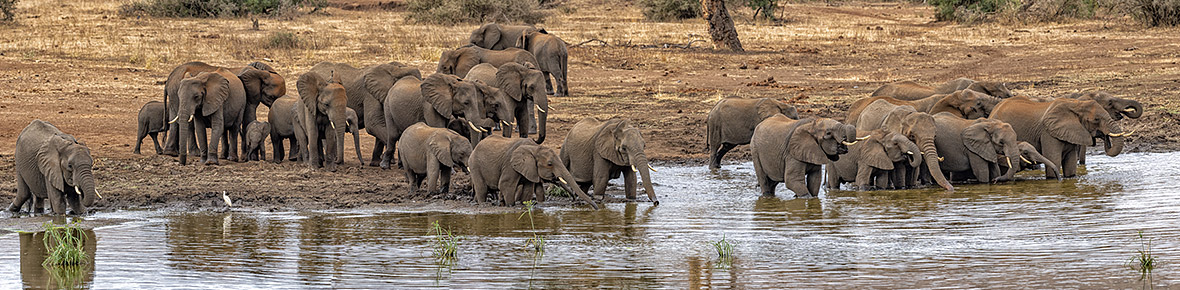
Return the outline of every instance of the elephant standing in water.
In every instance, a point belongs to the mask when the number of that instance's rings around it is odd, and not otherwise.
[[[54,214],[67,214],[67,207],[74,214],[86,214],[86,207],[92,206],[96,196],[100,196],[96,189],[93,174],[93,160],[89,148],[83,143],[72,136],[64,133],[49,123],[39,120],[34,120],[22,130],[17,140],[14,152],[14,167],[16,178],[16,197],[8,208],[9,212],[17,212],[31,197],[34,213],[38,213],[44,208],[42,202],[47,199]]]
[[[1021,141],[1017,143],[1019,154],[1020,163],[1017,164],[1016,173],[1025,169],[1034,169],[1039,164],[1044,164],[1046,172],[1053,172],[1050,174],[1057,176],[1059,180],[1061,179],[1060,168],[1038,152],[1030,143]],[[1008,168],[1004,164],[1000,164],[1001,170],[1007,172]]]
[[[912,81],[905,81],[892,83],[884,85],[873,92],[871,97],[890,97],[902,100],[919,100],[937,94],[949,94],[956,91],[968,89],[995,97],[1000,98],[1006,98],[1013,97],[1005,83],[993,82],[979,82],[965,78],[960,78],[945,83],[937,88],[919,84]]]
[[[637,184],[636,173],[640,174],[646,194],[652,202],[658,205],[658,201],[651,181],[649,169],[653,171],[644,152],[645,146],[641,132],[624,119],[613,119],[602,121],[589,116],[581,120],[572,127],[561,148],[561,160],[573,175],[575,183],[585,192],[593,184],[595,194],[606,196],[606,188],[610,179],[623,175],[626,196],[628,200],[635,200],[637,193]]]
[[[390,146],[385,153],[381,162],[382,168],[388,168],[393,156],[394,146],[404,130],[417,123],[423,122],[432,127],[449,128],[462,134],[466,132],[471,143],[476,145],[482,137],[482,127],[492,127],[490,119],[483,117],[482,108],[484,101],[483,93],[492,88],[480,82],[466,81],[452,75],[435,73],[423,80],[407,77],[400,80],[389,90],[384,103],[384,116],[388,131],[385,135]]]
[[[903,188],[917,186],[920,178],[924,178],[923,171],[928,172],[931,180],[948,191],[954,191],[953,187],[943,174],[939,161],[942,157],[936,147],[936,129],[933,117],[929,114],[916,111],[911,105],[896,105],[884,99],[873,102],[864,107],[857,120],[849,119],[849,122],[855,124],[857,131],[867,131],[883,129],[889,132],[901,134],[919,146],[924,163],[925,169],[907,164],[895,164],[894,170],[891,174],[894,188]]]
[[[934,116],[937,133],[936,142],[939,151],[945,159],[940,163],[942,171],[953,180],[956,175],[973,175],[979,183],[1005,182],[1011,180],[1018,168],[1014,167],[1011,159],[1020,155],[1017,145],[1016,134],[1011,125],[995,119],[983,119],[967,120],[945,113],[941,113]],[[1001,167],[1010,168],[1004,173],[1000,172]]]
[[[875,186],[879,189],[888,188],[890,175],[895,168],[894,163],[906,163],[911,167],[919,167],[922,160],[918,146],[901,134],[889,132],[882,129],[871,131],[860,131],[867,134],[862,141],[848,147],[848,153],[837,161],[828,163],[827,172],[829,189],[838,189],[841,183],[845,181],[853,181],[855,187],[859,190],[865,190]]]
[[[502,25],[494,23],[488,23],[473,31],[469,39],[470,43],[478,47],[495,50],[501,50],[509,48],[522,48],[532,53],[537,60],[538,68],[542,71],[548,93],[559,97],[568,95],[567,79],[568,75],[568,51],[567,45],[564,41],[542,29],[537,29],[532,26],[516,25]],[[550,76],[554,77],[552,82]]]
[[[163,103],[158,101],[151,101],[144,105],[139,111],[137,121],[138,128],[137,133],[137,141],[133,153],[136,154],[141,154],[141,145],[144,138],[150,135],[155,146],[156,154],[163,154],[163,150],[157,138],[159,132],[166,132],[168,128],[167,120],[165,116],[166,109]]]
[[[507,138],[493,135],[476,145],[467,164],[470,166],[471,183],[475,194],[475,200],[480,203],[486,202],[489,191],[497,191],[507,207],[536,192],[535,189],[544,182],[552,183],[577,196],[597,210],[599,205],[579,187],[568,183],[573,177],[563,164],[557,153],[526,138]],[[543,199],[543,195],[538,195],[537,199]]]
[[[197,145],[201,154],[201,161],[207,165],[218,164],[218,145],[220,140],[226,140],[226,146],[222,156],[231,161],[238,160],[237,142],[242,128],[241,122],[246,101],[243,87],[240,79],[225,69],[219,69],[213,72],[203,72],[182,80],[179,85],[178,96],[178,115],[171,122],[179,122],[181,152],[189,151],[184,146],[195,143],[188,139],[195,135]],[[179,155],[181,165],[187,164],[188,153]],[[205,128],[210,128],[213,134],[207,138]]]
[[[1130,99],[1116,97],[1104,91],[1090,91],[1090,92],[1070,94],[1064,97],[1081,100],[1093,100],[1106,109],[1109,115],[1116,121],[1121,120],[1125,117],[1133,119],[1137,119],[1143,115],[1143,106],[1140,102]],[[1085,164],[1086,146],[1081,147],[1082,152],[1079,156],[1079,164]]]
[[[794,120],[780,114],[766,119],[757,126],[751,138],[751,149],[757,181],[764,196],[773,196],[778,183],[782,182],[799,197],[818,197],[822,178],[821,167],[831,161],[839,161],[840,155],[848,153],[848,146],[856,143],[856,128],[827,118]]]
[[[1056,99],[1050,102],[1036,102],[1024,97],[1014,97],[1005,100],[998,105],[993,113],[992,118],[1009,123],[1015,131],[1019,140],[1029,143],[1056,166],[1060,167],[1062,176],[1067,177],[1076,176],[1079,155],[1084,154],[1081,150],[1082,146],[1093,146],[1096,139],[1103,139],[1105,144],[1105,153],[1109,156],[1117,156],[1123,149],[1125,136],[1130,134],[1123,131],[1105,109],[1095,101],[1085,101],[1069,99]],[[1046,171],[1047,178],[1058,178],[1053,173]]]
[[[452,169],[467,170],[467,163],[473,149],[471,143],[463,136],[449,129],[432,127],[420,122],[409,127],[402,133],[397,145],[398,162],[400,162],[413,191],[419,191],[423,179],[427,180],[427,193],[446,193],[449,188]]]
[[[400,79],[412,76],[421,80],[421,73],[416,68],[396,62],[391,62],[367,67],[362,70],[343,63],[321,62],[312,67],[310,71],[317,74],[324,79],[329,79],[334,74],[338,77],[345,90],[348,107],[356,111],[359,129],[364,129],[375,138],[372,158],[368,166],[380,166],[383,158],[382,153],[386,151],[387,132],[384,105],[384,99],[393,85]]]
[[[516,48],[510,48],[503,50],[490,50],[474,46],[467,46],[452,50],[445,51],[441,54],[436,73],[442,73],[460,76],[466,76],[471,69],[475,66],[482,63],[488,63],[496,67],[499,67],[507,63],[517,63],[528,66],[538,67],[538,63],[533,54],[525,50]]]
[[[502,123],[504,137],[510,137],[513,131],[511,127],[515,124],[520,137],[526,137],[529,132],[529,128],[533,123],[534,107],[539,109],[536,114],[537,137],[534,141],[541,145],[546,139],[548,110],[541,108],[548,108],[548,97],[544,90],[544,78],[540,71],[517,63],[509,63],[496,67],[487,63],[477,65],[470,70],[464,79],[469,80],[478,80],[497,88],[503,93],[503,97],[497,103],[502,104],[503,109],[507,109],[509,113],[495,113],[503,116],[499,118]],[[486,108],[489,112],[498,111],[492,108]],[[535,105],[529,106],[530,101]]]
[[[178,94],[181,81],[190,75],[194,75],[203,72],[214,72],[220,69],[226,69],[231,72],[238,72],[236,77],[243,85],[245,92],[245,102],[241,132],[245,133],[245,126],[256,119],[256,108],[261,103],[269,106],[276,99],[286,94],[285,79],[266,63],[256,62],[250,63],[246,67],[226,68],[211,65],[201,62],[189,62],[178,66],[171,71],[165,82],[164,104],[167,109],[164,120],[173,120],[177,115],[179,108]],[[163,154],[176,156],[179,144],[179,135],[178,124],[172,123],[167,130]]]
[[[736,97],[730,97],[720,100],[709,112],[706,120],[707,130],[706,137],[708,154],[710,154],[709,169],[719,169],[721,160],[725,154],[736,146],[749,144],[755,127],[762,121],[776,114],[782,114],[792,119],[798,119],[798,113],[795,107],[769,98],[749,99],[744,99]]]
[[[326,167],[329,171],[335,171],[338,159],[343,159],[344,134],[347,127],[346,113],[347,103],[345,90],[339,79],[334,75],[329,79],[325,79],[314,73],[304,73],[298,80],[297,87],[302,101],[297,103],[295,119],[302,122],[294,126],[300,150],[306,149],[309,165],[315,168],[322,166]]]

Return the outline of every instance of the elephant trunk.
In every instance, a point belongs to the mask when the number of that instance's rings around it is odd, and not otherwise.
[[[654,191],[650,176],[649,168],[651,168],[646,157],[642,155],[638,155],[630,160],[638,162],[631,162],[637,168],[642,182],[643,182],[644,188],[649,198],[655,205],[659,204]]]
[[[554,166],[557,170],[556,174],[559,180],[557,184],[567,191],[573,193],[586,202],[591,205],[593,209],[598,210],[599,208],[592,198],[580,189],[580,187],[575,184],[568,184],[574,180],[575,180],[571,173],[563,166]]]
[[[1143,113],[1143,106],[1139,101],[1130,100],[1122,110],[1125,116],[1134,119],[1141,117]]]
[[[1104,132],[1104,144],[1105,154],[1111,157],[1114,157],[1120,154],[1124,146],[1124,136],[1129,135],[1113,122],[1108,120],[1106,127],[1110,128]]]
[[[1062,179],[1062,173],[1059,167],[1054,163],[1044,156],[1040,154],[1034,154],[1033,158],[1035,162],[1039,162],[1044,164],[1046,172],[1050,172],[1053,174],[1050,176],[1057,176],[1057,179]]]
[[[328,110],[328,116],[333,135],[336,137],[332,145],[333,159],[331,162],[338,163],[344,159],[344,135],[348,128],[348,124],[344,108],[344,107],[337,109]]]
[[[348,126],[350,130],[354,140],[354,150],[357,156],[358,162],[363,165],[365,163],[361,153],[360,138],[359,130],[358,125],[354,122],[349,122]]]
[[[909,166],[914,168],[918,168],[921,164],[923,159],[921,155],[922,151],[917,145],[912,143],[906,142],[906,149],[905,147],[907,158],[909,158]]]
[[[938,185],[949,191],[953,191],[954,187],[950,183],[943,174],[940,166],[938,153],[934,143],[934,137],[924,138],[921,143],[923,155],[929,172],[931,176]]]
[[[199,149],[200,145],[192,144],[194,136],[193,133],[194,129],[191,120],[192,113],[187,114],[181,113],[176,117],[179,128],[179,144],[178,142],[179,161],[181,165],[187,165],[187,158],[191,149],[189,147],[190,144],[198,147],[194,149]]]
[[[1021,155],[1019,149],[1014,145],[1009,145],[1008,148],[1005,148],[1004,157],[1006,159],[1000,162],[1005,162],[1005,165],[1008,166],[1007,172],[1000,177],[998,181],[1007,181],[1014,180],[1014,176],[1016,172],[1020,171],[1022,167],[1022,161],[1019,159]]]
[[[537,144],[541,144],[545,141],[546,135],[546,127],[548,111],[550,110],[548,103],[547,97],[544,93],[539,97],[534,97],[534,102],[537,108],[541,108],[537,112],[537,139],[535,140]]]
[[[93,205],[97,193],[91,168],[89,167],[85,167],[77,171],[75,179],[75,185],[79,187],[82,196],[80,196],[81,202],[84,207],[89,207]]]

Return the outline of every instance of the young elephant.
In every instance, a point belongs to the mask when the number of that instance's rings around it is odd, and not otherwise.
[[[517,48],[510,48],[503,50],[490,50],[474,46],[466,46],[454,50],[444,51],[441,56],[440,60],[436,73],[442,73],[460,76],[466,76],[471,68],[481,63],[488,63],[498,67],[504,64],[513,62],[538,67],[538,63],[533,54],[525,50]]]
[[[777,184],[781,182],[798,197],[818,197],[821,183],[821,166],[831,161],[839,161],[839,155],[848,153],[848,145],[855,145],[856,135],[855,128],[827,118],[794,120],[780,114],[766,119],[757,126],[751,138],[751,148],[756,176],[763,195],[774,196]]]
[[[294,161],[299,159],[301,152],[299,148],[299,144],[295,134],[295,128],[302,125],[296,122],[297,106],[301,101],[298,97],[288,95],[275,100],[270,107],[270,111],[268,114],[268,120],[271,127],[270,134],[273,150],[273,162],[280,163],[284,160],[284,153],[285,153],[283,141],[286,140],[290,149],[289,160]]]
[[[468,80],[478,80],[500,89],[504,96],[498,102],[506,111],[501,112],[485,104],[486,111],[497,113],[499,120],[504,127],[503,131],[504,137],[510,137],[514,124],[521,137],[526,137],[533,122],[534,108],[538,108],[536,115],[537,136],[535,140],[538,144],[542,144],[546,137],[547,111],[539,108],[548,108],[548,101],[544,86],[544,77],[540,71],[517,63],[509,63],[496,67],[487,63],[474,66],[463,79]],[[529,106],[530,101],[535,105]]]
[[[1020,156],[1020,161],[1019,166],[1016,171],[1021,171],[1025,169],[1035,169],[1039,164],[1043,164],[1045,167],[1045,171],[1053,175],[1058,176],[1059,181],[1061,179],[1060,168],[1053,164],[1049,159],[1042,155],[1028,142],[1018,142],[1017,146]],[[1008,170],[1008,168],[1001,164],[1001,170]]]
[[[351,108],[346,108],[345,111],[347,124],[345,132],[352,134],[354,141],[354,147],[358,161],[362,165],[365,163],[361,153],[359,123],[356,112]],[[341,164],[343,161],[343,151],[341,151],[341,158],[337,158],[337,164]]]
[[[904,164],[895,164],[892,181],[894,188],[918,187],[920,178],[932,181],[950,192],[955,189],[942,173],[939,162],[942,158],[935,145],[935,128],[933,116],[929,114],[916,111],[912,106],[892,104],[886,100],[877,100],[865,106],[858,120],[847,120],[851,123],[854,123],[858,131],[869,131],[879,129],[901,134],[919,146],[924,162],[924,168],[915,167]],[[923,171],[938,174],[922,174]]]
[[[878,129],[867,133],[866,139],[848,147],[849,152],[837,161],[829,163],[827,172],[828,180],[828,188],[837,190],[842,182],[853,181],[856,189],[863,190],[875,186],[879,189],[889,188],[891,170],[895,169],[895,163],[905,163],[909,166],[915,168],[920,167],[922,160],[920,150],[916,144],[900,134]]]
[[[473,149],[470,142],[466,138],[451,130],[444,128],[434,128],[420,122],[409,127],[402,133],[397,146],[398,162],[400,162],[413,191],[419,190],[423,179],[426,179],[428,193],[448,193],[452,169],[456,168],[466,172],[466,164]]]
[[[398,80],[388,92],[384,100],[385,115],[388,133],[382,134],[392,139],[384,141],[390,145],[382,156],[381,167],[388,168],[391,163],[395,144],[404,130],[415,123],[423,122],[430,126],[440,128],[449,128],[461,133],[468,132],[468,138],[474,145],[479,142],[483,128],[492,126],[490,119],[483,117],[483,104],[484,98],[477,82],[462,80],[453,75],[435,73],[423,80],[407,77]],[[455,128],[453,124],[463,124]]]
[[[486,202],[489,191],[497,190],[505,205],[512,206],[521,198],[535,193],[536,187],[545,182],[550,182],[576,195],[597,210],[599,206],[578,187],[567,183],[574,178],[559,159],[557,153],[526,138],[507,138],[493,135],[480,142],[473,150],[469,162],[471,179],[476,201],[480,203]]]
[[[613,119],[602,121],[588,116],[575,124],[571,129],[561,148],[561,158],[564,165],[570,169],[575,181],[584,192],[593,184],[595,194],[606,196],[606,188],[610,179],[623,175],[626,197],[630,200],[635,200],[637,184],[636,173],[640,175],[647,195],[652,202],[658,204],[650,177],[649,169],[653,171],[644,152],[645,144],[640,132],[625,119]]]
[[[719,169],[721,160],[725,154],[736,146],[749,144],[755,127],[762,121],[776,114],[782,114],[792,119],[798,119],[798,113],[795,107],[769,98],[751,99],[745,99],[734,97],[729,97],[721,100],[711,109],[706,120],[707,132],[706,137],[708,154],[710,154],[709,169]]]
[[[400,79],[411,76],[418,79],[422,77],[418,69],[396,62],[390,62],[371,66],[359,69],[343,63],[321,62],[312,67],[310,72],[315,73],[324,79],[329,79],[334,74],[338,77],[345,90],[348,107],[354,110],[357,115],[359,129],[365,129],[368,134],[374,137],[373,154],[369,166],[378,167],[382,159],[382,153],[387,151],[385,142],[391,138],[385,134],[388,130],[386,123],[385,109],[383,107],[384,99],[394,84]],[[393,151],[393,144],[389,144],[389,151]]]
[[[934,115],[936,128],[936,145],[939,152],[943,155],[944,159],[941,163],[941,170],[953,179],[955,175],[964,174],[973,174],[979,183],[991,183],[1011,180],[1016,170],[1011,170],[1012,164],[1011,157],[1019,156],[1017,136],[1011,125],[998,120],[990,119],[982,119],[968,120],[944,113]],[[1005,174],[1000,171],[1001,166],[1010,168]]]
[[[42,210],[42,201],[47,198],[54,214],[67,214],[67,205],[74,214],[86,214],[86,207],[93,206],[95,196],[101,197],[96,190],[92,169],[93,159],[87,146],[70,135],[64,133],[49,123],[39,120],[35,120],[22,130],[17,140],[14,155],[14,166],[16,178],[16,197],[7,210],[16,212],[32,197],[34,213]]]
[[[136,145],[134,149],[134,154],[141,154],[141,145],[144,138],[150,135],[154,144],[157,155],[163,154],[163,150],[157,138],[159,132],[166,132],[168,128],[165,117],[165,107],[163,103],[158,101],[151,101],[146,104],[140,109],[137,120],[138,128]]]
[[[504,25],[493,23],[488,23],[473,31],[469,39],[469,43],[482,48],[497,50],[503,50],[509,48],[522,48],[533,54],[538,61],[538,67],[543,73],[544,80],[549,94],[553,94],[559,97],[568,95],[567,79],[568,71],[568,56],[567,45],[564,41],[542,29],[537,29],[533,26],[515,25]],[[550,75],[553,75],[553,82],[550,81]]]
[[[253,121],[247,126],[245,138],[246,150],[244,153],[247,161],[254,161],[265,160],[265,140],[271,133],[271,126],[269,122],[259,121]]]

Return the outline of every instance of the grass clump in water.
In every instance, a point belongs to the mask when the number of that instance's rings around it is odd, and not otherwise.
[[[544,256],[544,248],[545,240],[543,236],[537,234],[533,217],[533,210],[536,203],[535,201],[530,200],[524,202],[525,210],[517,220],[524,218],[527,215],[529,219],[531,228],[533,232],[533,237],[526,240],[525,247],[532,246],[534,251],[534,262]]]
[[[711,243],[714,247],[717,252],[718,256],[718,267],[726,267],[732,265],[734,245],[730,242],[723,236],[721,240]]]
[[[86,239],[86,234],[80,225],[76,222],[64,225],[55,225],[51,223],[45,223],[45,234],[43,240],[48,255],[42,265],[46,267],[61,266],[71,266],[82,265],[89,261],[89,258],[85,252],[83,247]]]
[[[452,235],[451,231],[442,228],[438,221],[434,221],[429,232],[435,236],[432,254],[435,259],[442,264],[450,265],[457,260],[457,255],[458,239]]]
[[[1151,239],[1145,238],[1142,231],[1138,231],[1138,238],[1141,245],[1136,254],[1135,254],[1127,261],[1126,265],[1131,269],[1145,275],[1151,274],[1153,270],[1158,264],[1156,255],[1152,253],[1151,246]]]

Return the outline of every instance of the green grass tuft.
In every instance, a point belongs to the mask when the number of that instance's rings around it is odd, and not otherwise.
[[[1136,254],[1131,257],[1126,263],[1127,267],[1134,271],[1138,272],[1144,275],[1151,274],[1158,263],[1156,255],[1152,253],[1151,246],[1151,240],[1144,237],[1142,231],[1138,231],[1138,238],[1141,245]]]
[[[74,223],[63,225],[55,225],[50,222],[45,223],[45,234],[43,240],[44,245],[48,253],[48,258],[41,264],[46,267],[59,266],[82,265],[90,260],[83,248],[86,239],[86,235],[79,223],[75,221]]]
[[[718,256],[718,267],[727,267],[732,265],[734,245],[730,242],[723,236],[721,240],[711,243],[714,247],[717,252]]]
[[[451,230],[443,229],[438,221],[433,221],[430,232],[435,236],[432,256],[441,264],[447,265],[452,264],[457,260],[458,239],[454,236],[453,237]]]
[[[517,220],[524,218],[527,215],[529,219],[531,229],[533,233],[533,237],[526,240],[525,246],[527,247],[532,246],[534,253],[534,264],[544,256],[544,250],[545,240],[543,236],[537,234],[533,217],[533,210],[536,203],[534,200],[524,201],[525,210]]]

